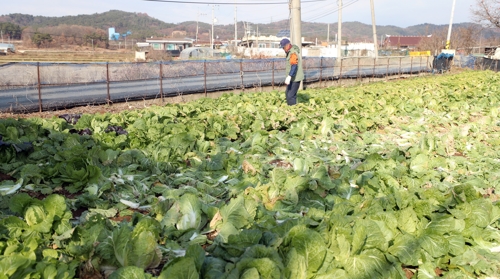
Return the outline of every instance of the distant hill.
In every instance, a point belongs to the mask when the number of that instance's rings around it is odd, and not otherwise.
[[[37,28],[64,25],[77,25],[98,28],[106,31],[110,27],[115,27],[117,32],[122,33],[129,31],[133,32],[128,38],[140,40],[153,36],[171,36],[174,31],[186,31],[184,32],[176,32],[179,36],[195,38],[197,23],[193,21],[182,22],[178,24],[166,23],[143,13],[133,13],[116,10],[111,10],[107,12],[85,15],[54,17],[35,16],[24,14],[9,14],[0,16],[0,22],[10,22],[25,27]],[[379,39],[386,34],[393,35],[413,36],[418,35],[423,36],[447,30],[448,26],[425,23],[404,28],[390,25],[382,26],[377,26],[377,35]],[[371,25],[358,22],[342,22],[342,38],[349,41],[371,41],[373,37]],[[244,24],[252,34],[257,33],[263,35],[276,35],[281,29],[289,29],[287,20],[265,24],[259,24],[238,22],[238,38],[242,37],[245,32]],[[302,34],[308,40],[312,41],[316,40],[323,41],[327,39],[328,23],[318,23],[302,22]],[[234,39],[234,25],[216,25],[214,35],[218,36],[220,40]],[[199,37],[207,38],[212,25],[198,22]],[[482,33],[485,38],[500,36],[500,30],[486,29]],[[329,40],[333,41],[337,32],[337,23],[329,25]],[[453,25],[453,28],[468,27],[474,23],[459,23]]]
[[[89,15],[84,15],[55,17],[35,16],[24,14],[10,14],[0,16],[0,22],[10,22],[25,27],[48,27],[62,25],[74,25],[87,26],[101,29],[107,31],[111,27],[115,27],[117,32],[124,33],[131,30],[130,38],[141,39],[152,36],[160,35],[168,29],[174,27],[176,24],[170,24],[151,17],[144,13],[133,13],[116,10],[111,10],[103,13],[97,13]]]

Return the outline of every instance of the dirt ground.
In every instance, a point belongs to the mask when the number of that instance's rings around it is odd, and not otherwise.
[[[160,101],[156,100],[147,100],[143,101],[138,101],[123,103],[118,103],[110,105],[92,105],[77,107],[61,110],[53,111],[49,111],[26,113],[16,113],[0,112],[0,119],[12,118],[16,119],[27,118],[32,118],[36,117],[41,118],[50,118],[61,115],[66,114],[91,114],[114,113],[118,113],[122,111],[128,110],[132,110],[141,109],[157,105],[162,105]],[[183,102],[180,100],[173,100],[168,103],[179,102]]]

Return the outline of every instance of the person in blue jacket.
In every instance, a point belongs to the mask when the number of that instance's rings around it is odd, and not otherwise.
[[[304,74],[302,66],[302,59],[299,47],[290,43],[289,39],[285,38],[280,41],[280,47],[285,51],[286,55],[286,76],[285,83],[287,86],[285,91],[286,99],[288,105],[295,105],[297,102],[297,92],[300,86],[301,81],[304,79]]]

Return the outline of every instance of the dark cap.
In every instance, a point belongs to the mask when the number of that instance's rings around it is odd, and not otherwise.
[[[280,48],[282,48],[286,46],[288,44],[290,44],[290,40],[286,38],[285,38],[281,40],[280,43]]]

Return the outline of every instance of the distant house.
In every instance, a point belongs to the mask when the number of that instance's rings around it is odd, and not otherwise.
[[[197,40],[199,41],[195,41],[194,44],[195,47],[211,47],[212,45],[212,43],[209,39],[208,41],[202,40]],[[223,42],[219,40],[214,40],[213,43],[213,48],[215,49],[219,49],[223,46]]]
[[[193,43],[192,40],[182,40],[172,39],[156,38],[152,38],[150,39],[146,39],[146,43],[150,45],[153,50],[177,50],[181,51],[189,47],[192,47]]]
[[[384,48],[389,49],[415,49],[420,44],[422,40],[431,36],[432,35],[426,36],[398,36],[386,35],[386,37],[383,43]]]
[[[266,36],[244,35],[238,45],[243,46],[254,48],[273,48],[280,49],[280,41],[284,38],[290,38],[290,30],[280,30],[276,36],[272,35]],[[302,37],[302,47],[306,47],[314,44],[314,42],[304,40],[304,37]]]
[[[239,43],[240,46],[252,47],[253,48],[275,48],[279,49],[280,40],[285,37],[269,36],[259,36],[252,35],[248,36],[244,36]]]
[[[193,46],[192,40],[179,40],[173,39],[155,38],[146,39],[146,42],[139,42],[136,44],[139,49],[146,52],[150,49],[155,50],[159,50],[164,51],[168,53],[173,57],[179,57],[181,51],[185,49]]]

